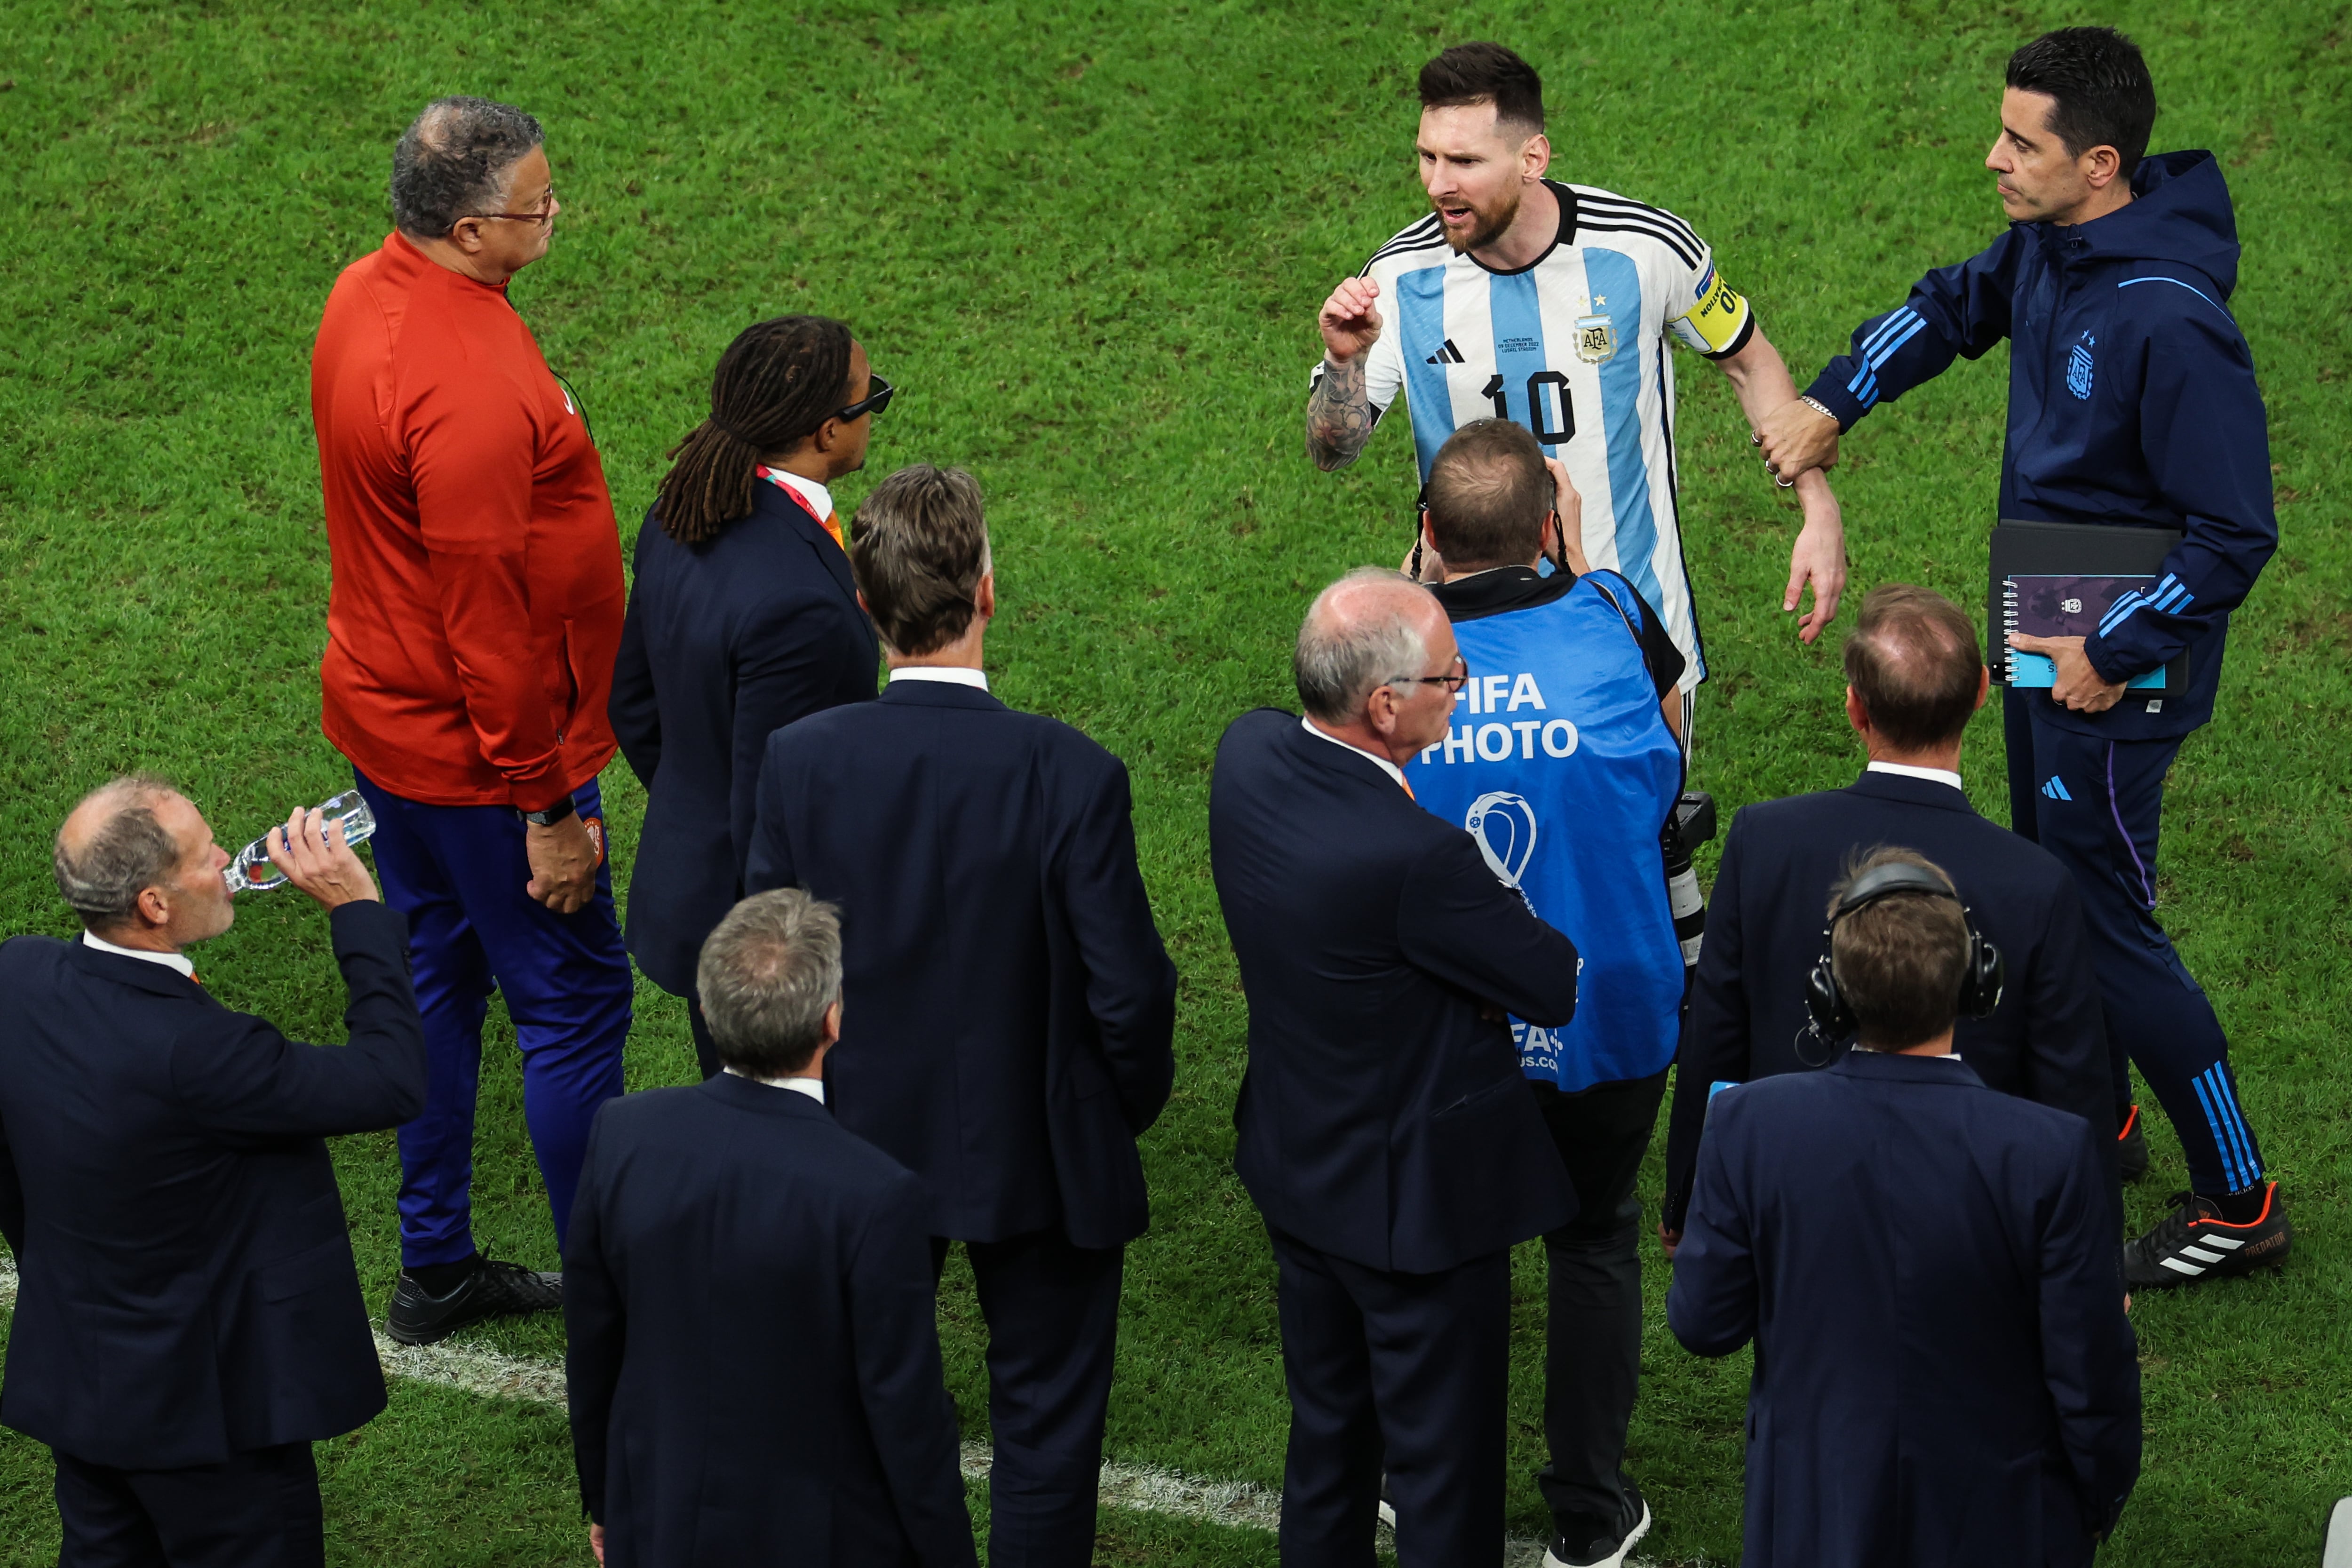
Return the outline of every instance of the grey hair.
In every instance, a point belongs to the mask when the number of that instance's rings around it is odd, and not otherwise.
[[[842,993],[842,953],[838,910],[798,889],[780,889],[745,898],[730,910],[703,944],[696,976],[699,1000],[722,1064],[749,1075],[769,1079],[795,1073],[807,1066],[821,1038],[824,1016]]]
[[[124,924],[133,917],[141,892],[166,882],[181,858],[181,847],[154,814],[156,801],[178,794],[173,784],[152,774],[136,773],[115,778],[83,797],[75,809],[110,796],[119,805],[76,852],[68,847],[62,825],[53,844],[53,873],[61,894],[88,929],[98,932]]]
[[[403,232],[428,239],[447,235],[460,218],[498,209],[505,198],[508,174],[517,162],[545,142],[541,126],[534,117],[512,106],[480,98],[460,96],[439,99],[427,105],[395,144],[389,193],[395,223]]]
[[[1299,698],[1308,715],[1332,723],[1352,721],[1375,688],[1418,676],[1428,658],[1427,638],[1402,606],[1391,602],[1370,614],[1341,619],[1331,608],[1332,601],[1363,584],[1412,584],[1412,579],[1385,568],[1368,566],[1352,570],[1318,594],[1301,626],[1294,654],[1294,677]]]

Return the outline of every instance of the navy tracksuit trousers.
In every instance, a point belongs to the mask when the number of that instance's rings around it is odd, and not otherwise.
[[[508,806],[437,806],[408,800],[358,774],[357,783],[380,825],[372,846],[385,900],[409,921],[412,974],[429,1053],[427,1097],[423,1113],[396,1131],[403,1174],[398,1202],[404,1268],[461,1261],[477,1251],[470,1224],[470,1184],[482,1031],[491,994],[503,992],[521,1057],[525,1119],[549,1199],[558,1248],[562,1245],[592,1121],[600,1105],[623,1092],[623,1047],[631,1025],[634,977],[615,917],[608,863],[598,869],[595,898],[572,915],[559,915],[529,899],[524,824]],[[593,780],[573,793],[582,817],[602,818],[599,787]]]
[[[2180,747],[2180,739],[2109,742],[2061,728],[2042,718],[2051,702],[2045,692],[2010,689],[2004,709],[2013,829],[2052,852],[2075,876],[2101,992],[2118,1106],[2131,1102],[2126,1060],[2137,1065],[2181,1139],[2194,1191],[2214,1196],[2252,1186],[2264,1177],[2259,1146],[2240,1106],[2223,1032],[2204,992],[2185,968],[2155,915],[2158,850],[2165,776]]]

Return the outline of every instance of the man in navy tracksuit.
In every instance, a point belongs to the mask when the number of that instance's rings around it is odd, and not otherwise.
[[[1835,462],[1837,436],[1874,406],[2011,339],[2011,404],[1998,515],[2010,519],[2168,527],[2183,531],[2151,590],[2126,596],[2091,638],[2020,638],[2016,646],[2053,658],[2058,678],[2049,694],[2010,688],[2005,709],[2013,826],[2054,853],[2079,879],[2105,1011],[2122,1136],[2138,1142],[2125,1058],[2137,1062],[2184,1142],[2193,1189],[2162,1224],[2127,1246],[2128,1287],[2138,1290],[2252,1270],[2284,1259],[2292,1237],[2239,1100],[2220,1023],[2153,915],[2163,779],[2185,737],[2210,719],[2231,615],[2276,547],[2265,417],[2248,345],[2227,309],[2240,253],[2227,187],[2212,153],[2197,150],[2142,157],[2157,106],[2140,51],[2111,28],[2067,28],[2043,36],[2011,57],[1991,167],[2012,226],[1993,247],[1963,264],[1927,274],[1900,310],[1867,321],[1803,397],[1772,415],[1759,439],[1778,477]],[[2190,685],[2185,697],[2126,696],[2126,682],[2186,652]]]

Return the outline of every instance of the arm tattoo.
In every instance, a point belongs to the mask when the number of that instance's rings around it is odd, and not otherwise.
[[[1360,354],[1344,365],[1327,364],[1314,389],[1307,413],[1307,452],[1320,470],[1334,471],[1352,464],[1366,445],[1374,421],[1366,389],[1364,356]]]

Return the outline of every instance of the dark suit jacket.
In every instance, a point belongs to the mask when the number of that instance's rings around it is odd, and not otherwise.
[[[701,544],[680,544],[649,513],[637,536],[635,575],[607,711],[625,756],[649,796],[628,895],[626,941],[643,973],[673,994],[691,995],[702,942],[741,895],[740,877],[753,826],[760,762],[770,732],[814,710],[874,697],[879,645],[870,622],[858,605],[848,558],[796,498],[767,480],[753,484],[753,511]]]
[[[629,1095],[604,1105],[591,1133],[564,1256],[569,1410],[583,1498],[591,1518],[605,1526],[607,1568],[733,1568],[737,1564],[974,1564],[976,1555],[959,1468],[957,1418],[943,1384],[923,1195],[917,1179],[796,1091],[722,1074],[698,1085]]]
[[[1268,1224],[1321,1251],[1381,1270],[1431,1274],[1507,1247],[1572,1218],[1574,1192],[1525,1080],[1506,1020],[1481,1016],[1485,1003],[1548,1027],[1567,1024],[1575,1007],[1576,949],[1496,878],[1465,831],[1423,810],[1372,761],[1305,731],[1297,714],[1261,709],[1236,719],[1220,742],[1210,799],[1211,862],[1248,1005],[1249,1063],[1235,1112],[1237,1171]]]
[[[1989,1089],[1963,1061],[1854,1052],[1823,1073],[1787,1075],[1724,1093],[1701,1149],[1696,1186],[1669,1291],[1669,1327],[1688,1350],[1713,1357],[1757,1342],[1748,1426],[1745,1568],[1922,1568],[2089,1563],[2093,1533],[2110,1528],[2137,1478],[2141,1449],[2139,1380],[2096,1132],[2078,1118]]]
[[[226,1009],[193,981],[163,965],[35,935],[0,943],[0,1225],[18,1259],[20,1280],[0,1396],[0,1422],[87,1462],[141,1470],[212,1464],[253,1448],[332,1436],[364,1424],[386,1398],[324,1135],[386,1129],[415,1117],[424,1104],[426,1055],[407,966],[404,917],[373,901],[343,905],[330,916],[334,951],[349,992],[346,1047],[330,1049],[290,1041],[263,1019]]]
[[[843,909],[845,999],[842,1041],[828,1059],[828,1080],[840,1122],[916,1172],[928,1186],[931,1235],[966,1240],[998,1241],[1058,1225],[1078,1247],[1119,1246],[1148,1228],[1148,1205],[1136,1138],[1155,1121],[1171,1091],[1175,974],[1156,930],[1135,855],[1126,769],[1118,759],[1067,724],[1011,710],[983,690],[943,682],[898,681],[876,702],[835,709],[801,721],[772,736],[762,772],[748,889],[799,886]]]
[[[2114,1142],[2114,1095],[2100,1002],[2074,879],[2047,850],[1979,816],[1960,792],[1938,782],[1866,771],[1852,786],[1748,805],[1734,818],[1708,906],[1706,929],[1681,1048],[1669,1131],[1664,1224],[1677,1229],[1690,1188],[1710,1085],[1808,1069],[1799,1047],[1818,1058],[1847,1047],[1806,1037],[1805,981],[1822,950],[1828,895],[1853,855],[1882,846],[1914,848],[1949,874],[1979,931],[2005,955],[2007,979],[2003,1000],[1991,1016],[1958,1021],[1954,1049],[1990,1088],[2074,1113],[2109,1134],[2102,1149],[2107,1202],[2122,1224]]]

